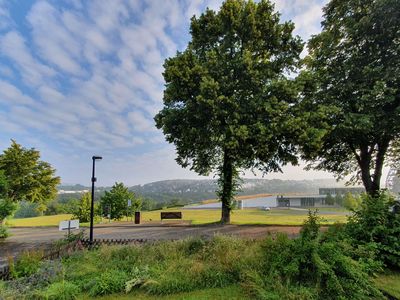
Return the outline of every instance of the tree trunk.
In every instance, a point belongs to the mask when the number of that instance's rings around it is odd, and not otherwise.
[[[384,159],[389,146],[389,142],[384,141],[377,144],[378,148],[376,154],[374,164],[374,174],[371,174],[371,166],[372,156],[367,147],[361,149],[361,154],[358,161],[361,171],[361,175],[362,181],[367,193],[372,196],[376,196],[379,192],[380,188],[380,182],[382,175],[382,171],[384,163]]]
[[[230,217],[231,207],[233,196],[233,164],[232,160],[226,150],[224,154],[224,159],[223,166],[221,174],[222,184],[222,188],[221,199],[222,205],[221,224],[230,224]]]

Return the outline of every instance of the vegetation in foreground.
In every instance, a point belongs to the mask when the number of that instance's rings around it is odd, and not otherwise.
[[[40,261],[41,253],[27,253],[11,266],[11,273],[14,279],[0,284],[0,290],[4,298],[72,299],[124,294],[155,297],[173,295],[171,299],[178,299],[180,293],[196,294],[205,289],[215,289],[223,294],[232,286],[241,286],[238,295],[253,299],[385,299],[381,291],[396,296],[397,290],[389,285],[399,281],[399,273],[387,273],[377,279],[376,276],[389,269],[395,270],[400,268],[399,226],[400,215],[390,210],[393,205],[393,199],[383,194],[378,197],[365,199],[362,206],[346,225],[338,225],[323,233],[319,231],[320,225],[319,218],[316,213],[309,212],[309,217],[303,226],[299,239],[290,239],[285,235],[271,236],[259,241],[222,236],[215,236],[212,240],[196,239],[162,242],[138,246],[104,247],[94,251],[82,251],[60,261]],[[368,234],[357,230],[372,220],[367,229]]]

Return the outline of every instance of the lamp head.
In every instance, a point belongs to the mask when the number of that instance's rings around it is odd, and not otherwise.
[[[103,158],[100,156],[92,156],[92,159],[95,160],[100,160]]]

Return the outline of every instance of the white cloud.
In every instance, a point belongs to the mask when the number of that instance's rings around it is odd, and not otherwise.
[[[50,155],[67,170],[61,173],[67,181],[76,182],[71,165],[63,163],[61,158],[63,153],[78,161],[83,156],[90,158],[94,150],[110,158],[103,166],[108,168],[110,176],[119,176],[131,183],[148,181],[174,177],[197,177],[194,173],[181,169],[174,161],[175,154],[172,146],[167,146],[162,133],[155,128],[153,117],[162,107],[163,88],[162,67],[165,58],[173,55],[187,45],[189,19],[194,14],[198,15],[207,6],[218,11],[222,0],[193,1],[107,0],[90,1],[72,0],[65,6],[63,2],[39,0],[35,1],[20,24],[15,25],[10,18],[9,7],[17,4],[0,0],[0,58],[0,102],[8,113],[0,112],[0,124],[5,132],[13,133],[23,140],[30,141],[41,147],[60,147],[60,157]],[[298,26],[296,32],[304,36],[318,29],[321,4],[316,0],[280,0],[276,6],[285,10],[285,18],[297,18]],[[129,164],[114,164],[113,156],[125,161],[129,157]],[[144,176],[132,175],[132,170],[145,170]],[[76,170],[81,170],[81,166],[72,162]],[[127,155],[135,151],[134,157]]]
[[[32,34],[34,42],[42,58],[55,65],[63,71],[76,75],[80,75],[85,73],[78,63],[77,59],[80,55],[81,50],[80,41],[75,39],[67,29],[62,25],[59,12],[55,8],[45,1],[40,1],[33,6],[27,17],[28,20],[33,30]]]
[[[0,75],[2,75],[2,76],[14,79],[15,77],[15,75],[12,69],[4,65],[0,65]]]
[[[30,51],[27,47],[24,39],[18,32],[14,31],[10,31],[0,38],[0,49],[3,55],[6,56],[15,62],[16,66],[18,67],[25,82],[29,85],[37,86],[41,84],[50,78],[56,74],[53,69],[43,64],[39,61],[33,57]]]
[[[13,85],[7,82],[0,79],[0,102],[10,105],[21,104],[29,105],[33,105],[35,103],[33,99],[32,98],[28,96],[23,94],[20,90]]]
[[[10,15],[9,11],[8,4],[7,0],[0,0],[0,30],[2,30],[7,29],[13,25],[13,22]]]
[[[138,111],[136,111],[128,113],[128,117],[132,124],[135,130],[140,132],[141,131],[155,131],[155,128],[154,121],[147,118],[142,113]]]

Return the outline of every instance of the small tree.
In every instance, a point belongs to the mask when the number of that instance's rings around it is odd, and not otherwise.
[[[80,201],[79,205],[76,209],[74,213],[73,218],[76,218],[80,220],[80,222],[89,222],[90,220],[91,200],[91,194],[89,193],[84,193],[81,198]]]
[[[328,205],[334,205],[335,203],[335,198],[329,193],[326,195],[325,202]]]
[[[343,206],[343,196],[340,194],[336,194],[334,200],[335,198],[335,203],[339,206]]]
[[[361,198],[352,194],[349,192],[347,192],[344,197],[343,202],[343,206],[348,209],[351,210],[357,209],[360,206],[361,202]]]
[[[101,206],[104,212],[106,210],[110,213],[110,218],[118,220],[127,215],[131,213],[140,209],[141,205],[141,200],[135,196],[133,192],[129,191],[127,187],[125,187],[123,183],[115,183],[110,191],[106,191],[104,195],[101,198]],[[131,200],[131,207],[128,207],[128,200]]]

